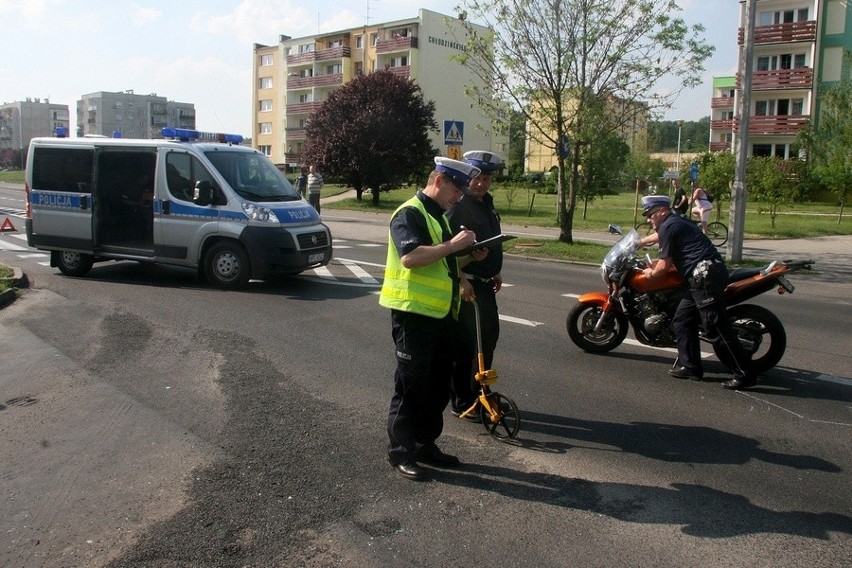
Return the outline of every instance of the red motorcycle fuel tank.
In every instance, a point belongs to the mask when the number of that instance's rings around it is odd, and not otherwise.
[[[648,278],[640,271],[635,271],[633,275],[629,277],[628,282],[629,286],[640,293],[646,293],[678,287],[682,287],[685,283],[676,270],[672,268],[666,272],[663,276],[652,280]]]

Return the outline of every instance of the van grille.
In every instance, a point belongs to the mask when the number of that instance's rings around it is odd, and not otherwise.
[[[329,245],[328,238],[328,234],[323,231],[318,232],[299,234],[297,237],[300,251],[301,250],[320,248],[324,248]]]

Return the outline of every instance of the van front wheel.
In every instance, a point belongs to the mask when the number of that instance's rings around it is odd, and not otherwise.
[[[214,244],[207,252],[204,263],[204,271],[207,278],[214,287],[225,290],[242,289],[250,279],[251,271],[249,259],[242,247],[238,244],[226,242]]]
[[[94,260],[91,255],[68,251],[58,251],[56,254],[56,264],[60,271],[67,276],[78,277],[86,275],[93,266]]]

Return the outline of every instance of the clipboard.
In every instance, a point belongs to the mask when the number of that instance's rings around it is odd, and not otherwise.
[[[471,246],[456,254],[460,256],[469,254],[473,251],[503,243],[504,242],[516,238],[516,236],[503,234],[500,234],[481,241],[477,241]]]

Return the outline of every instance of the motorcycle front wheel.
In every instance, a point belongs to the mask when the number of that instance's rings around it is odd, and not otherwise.
[[[593,353],[602,353],[610,351],[622,343],[627,335],[629,324],[625,316],[619,312],[610,312],[598,330],[594,329],[603,312],[601,305],[577,303],[569,312],[566,323],[569,336],[576,345],[585,351]]]
[[[786,349],[786,333],[782,323],[772,312],[760,306],[743,304],[729,308],[727,312],[732,328],[739,339],[741,345],[745,352],[751,356],[753,372],[759,374],[769,370],[776,366],[783,356]],[[714,351],[718,357],[718,347],[714,344]]]

